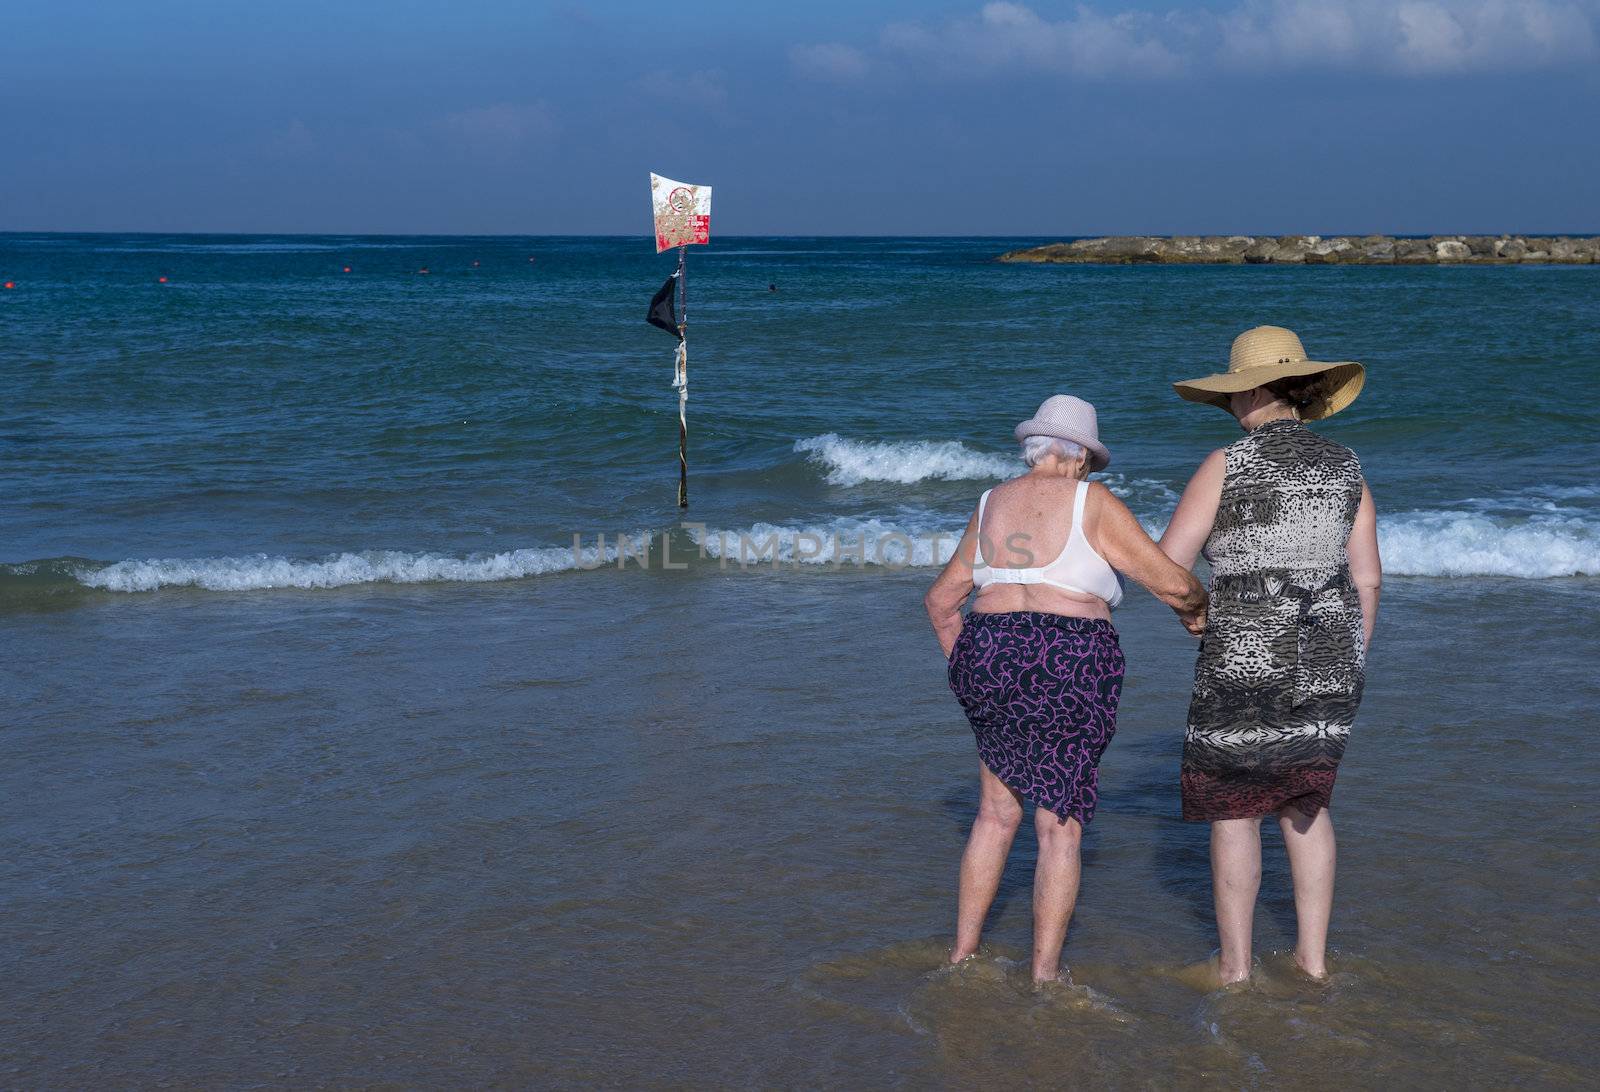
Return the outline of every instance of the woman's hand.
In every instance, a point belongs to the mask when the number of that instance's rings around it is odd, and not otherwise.
[[[1206,630],[1208,615],[1208,602],[1203,602],[1199,608],[1194,610],[1177,610],[1180,622],[1191,635],[1197,637],[1203,636]]]

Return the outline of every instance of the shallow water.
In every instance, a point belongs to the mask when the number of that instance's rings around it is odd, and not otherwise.
[[[576,569],[569,536],[666,527],[674,521],[669,340],[638,321],[664,270],[630,240],[336,240],[0,236],[0,271],[22,286],[0,298],[0,686],[8,748],[1,769],[0,1080],[12,1086],[595,1085],[1563,1086],[1586,1082],[1596,1066],[1600,845],[1587,807],[1600,777],[1593,736],[1600,599],[1600,419],[1567,393],[1600,365],[1596,270],[1048,270],[985,265],[1000,241],[743,240],[691,256],[704,303],[691,360],[692,516],[715,530],[779,529],[783,565]],[[1178,821],[1177,772],[1194,643],[1141,591],[1117,615],[1130,672],[1066,953],[1070,982],[1037,991],[1026,980],[1033,836],[1023,827],[979,959],[945,969],[957,859],[976,806],[976,756],[919,605],[938,550],[918,543],[914,569],[795,559],[804,528],[874,536],[959,527],[979,491],[1009,469],[1009,424],[1058,386],[1091,395],[1118,460],[1108,479],[1146,521],[1159,524],[1199,455],[1230,437],[1221,414],[1172,404],[1161,383],[1210,368],[1236,327],[1283,316],[1373,365],[1372,389],[1324,429],[1361,451],[1383,512],[1389,576],[1367,693],[1334,798],[1341,852],[1330,983],[1292,973],[1293,911],[1280,841],[1269,831],[1254,984],[1207,993],[1191,970],[1213,950],[1205,829]],[[671,538],[678,558],[709,536],[684,528]]]
[[[1023,833],[980,959],[942,970],[958,853],[976,804],[973,747],[918,613],[921,574],[582,573],[477,587],[229,594],[183,591],[6,621],[39,668],[21,677],[0,806],[14,848],[1,867],[10,1083],[890,1084],[1057,1083],[1268,1085],[1578,1083],[1598,1062],[1593,974],[1600,852],[1584,807],[1600,768],[1586,737],[1600,687],[1587,669],[1528,675],[1507,667],[1504,617],[1514,618],[1528,663],[1559,646],[1594,657],[1595,589],[1510,583],[1469,592],[1395,581],[1364,710],[1335,794],[1342,853],[1331,983],[1315,986],[1289,970],[1293,910],[1280,846],[1271,834],[1258,932],[1264,970],[1250,989],[1206,994],[1182,972],[1212,949],[1204,828],[1176,819],[1176,774],[1190,643],[1154,602],[1139,597],[1120,617],[1132,678],[1086,847],[1084,890],[1066,952],[1073,985],[1037,992],[1026,982],[1031,846]]]

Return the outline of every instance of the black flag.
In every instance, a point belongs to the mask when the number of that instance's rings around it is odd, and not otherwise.
[[[671,333],[677,338],[682,339],[674,308],[674,297],[676,285],[676,274],[669,277],[651,299],[647,318],[647,322]]]

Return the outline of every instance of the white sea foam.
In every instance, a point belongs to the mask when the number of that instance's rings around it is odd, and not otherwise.
[[[1380,520],[1380,545],[1386,573],[1398,576],[1449,577],[1498,576],[1534,579],[1600,575],[1600,524],[1588,520],[1538,517],[1507,520],[1454,512],[1410,512]],[[739,565],[791,565],[920,567],[942,565],[953,555],[962,526],[930,516],[895,520],[844,518],[807,523],[759,523],[746,528],[691,532],[708,557]],[[1162,526],[1146,522],[1146,530],[1158,537]]]
[[[474,582],[503,581],[596,566],[618,560],[617,541],[608,535],[604,549],[597,543],[579,548],[543,547],[461,557],[423,552],[389,551],[348,552],[318,560],[299,560],[262,554],[236,557],[128,560],[78,574],[79,581],[90,587],[121,592],[144,592],[166,587],[193,587],[216,591],[242,591],[281,588],[330,588],[375,583]],[[636,544],[644,540],[643,532],[631,540]]]
[[[1449,577],[1492,576],[1539,578],[1600,575],[1600,524],[1587,519],[1538,516],[1507,519],[1474,514],[1422,511],[1379,517],[1379,541],[1385,572],[1396,575]]]
[[[841,518],[822,523],[781,525],[760,522],[744,529],[692,529],[691,536],[709,558],[739,566],[801,565],[915,567],[943,565],[952,557],[963,527],[945,525],[935,520],[913,520],[895,523],[877,519]]]
[[[868,482],[907,484],[928,480],[985,480],[1011,477],[1027,469],[1017,456],[973,451],[958,441],[865,441],[845,439],[834,432],[796,441],[794,451],[808,453],[811,461],[827,468],[826,480],[834,485],[853,486]]]
[[[912,484],[923,481],[978,481],[1010,478],[1026,472],[1027,468],[1018,455],[978,452],[956,441],[863,441],[846,439],[832,432],[794,442],[794,451],[808,454],[809,461],[827,468],[826,480],[833,485],[854,486],[869,482]],[[1137,508],[1166,506],[1168,510],[1177,503],[1179,494],[1170,484],[1155,479],[1127,478],[1114,472],[1097,476],[1111,491]]]
[[[280,588],[318,589],[382,583],[469,582],[506,581],[618,563],[618,539],[607,534],[603,544],[586,535],[580,549],[552,546],[464,556],[405,551],[348,552],[319,559],[296,559],[262,554],[231,557],[134,559],[76,572],[77,580],[88,587],[118,592],[144,592],[173,586],[218,591],[246,591]],[[1465,512],[1415,511],[1380,518],[1380,545],[1388,575],[1445,578],[1489,576],[1535,579],[1600,575],[1600,520],[1562,516],[1500,517]],[[962,522],[930,513],[911,513],[889,519],[846,517],[780,524],[761,522],[741,528],[688,529],[706,558],[723,565],[746,567],[930,567],[946,564],[958,544]],[[630,535],[628,567],[636,567],[650,532]],[[1146,521],[1146,529],[1157,536],[1162,528]]]

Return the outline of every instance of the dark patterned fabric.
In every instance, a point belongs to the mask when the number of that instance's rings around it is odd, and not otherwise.
[[[1124,659],[1115,628],[1107,621],[1069,617],[1045,612],[970,612],[953,650],[948,671],[949,682],[974,731],[980,758],[993,774],[1027,800],[1064,819],[1073,818],[1085,826],[1092,820],[1098,799],[1098,763],[1113,734],[1124,671]]]
[[[1290,805],[1309,816],[1329,805],[1334,781],[1363,692],[1364,644],[1360,603],[1349,577],[1347,546],[1364,483],[1355,453],[1293,421],[1274,421],[1260,427],[1227,448],[1225,481],[1216,519],[1204,551],[1212,570],[1210,615],[1198,658],[1183,753],[1181,781],[1184,819],[1202,821],[1266,816]]]

